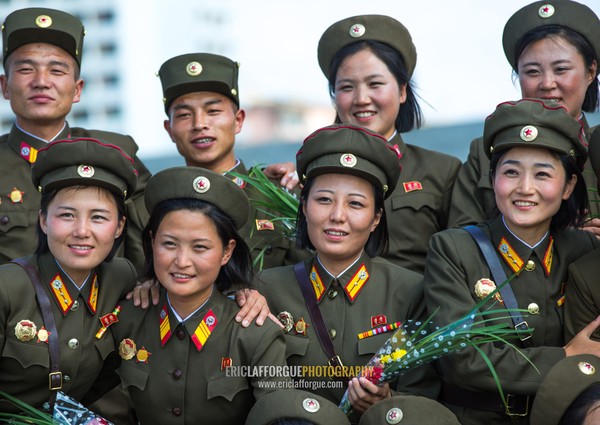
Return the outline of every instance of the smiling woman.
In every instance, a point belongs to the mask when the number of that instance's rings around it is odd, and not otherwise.
[[[112,257],[124,236],[126,226],[125,199],[136,190],[137,177],[132,160],[117,147],[94,139],[69,139],[52,142],[39,151],[32,173],[33,185],[40,188],[42,198],[38,226],[38,247],[34,255],[20,259],[20,265],[12,263],[0,266],[0,331],[0,388],[21,400],[39,409],[49,410],[59,389],[77,400],[92,401],[108,389],[96,385],[111,368],[103,369],[117,353],[113,338],[95,336],[100,326],[99,320],[109,314],[135,283],[135,270],[128,260]],[[0,411],[12,411],[10,407],[0,402]]]
[[[533,397],[549,369],[564,357],[581,353],[600,354],[600,344],[589,339],[587,328],[565,345],[563,324],[564,288],[568,265],[597,246],[599,242],[591,233],[570,228],[581,225],[587,208],[587,194],[581,171],[587,158],[587,141],[583,131],[583,123],[573,118],[566,109],[551,101],[525,99],[520,101],[501,103],[485,122],[483,145],[490,163],[492,185],[499,213],[494,219],[463,229],[450,229],[434,235],[430,241],[424,278],[427,309],[435,318],[437,324],[448,324],[472,310],[482,298],[482,282],[495,287],[504,284],[499,293],[500,307],[523,309],[526,313],[491,321],[483,326],[490,326],[505,322],[507,326],[532,330],[531,336],[516,342],[517,350],[510,344],[483,344],[478,350],[466,349],[439,361],[442,378],[441,400],[455,413],[462,424],[527,424]],[[495,368],[505,399],[499,394],[496,380],[478,351],[483,352]],[[596,328],[600,323],[596,321],[589,326]]]

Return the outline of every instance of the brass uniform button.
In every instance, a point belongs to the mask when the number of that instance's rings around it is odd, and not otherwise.
[[[529,313],[532,314],[539,314],[539,308],[538,304],[534,303],[530,303],[527,308]]]
[[[335,329],[331,329],[330,331],[329,329],[329,334],[332,340],[333,339],[336,337],[337,333]]]
[[[177,407],[175,407],[171,409],[173,415],[177,417],[181,416],[182,415],[182,411],[181,408]]]
[[[78,348],[79,346],[79,341],[75,338],[73,338],[69,340],[67,344],[70,349],[74,350]]]
[[[70,309],[70,310],[74,311],[78,309],[79,307],[79,301],[77,300],[75,300],[72,305]]]
[[[328,296],[330,299],[334,299],[338,295],[338,291],[334,289],[330,289],[328,292]]]
[[[528,260],[525,266],[525,270],[528,271],[534,271],[536,267],[536,266],[533,260]]]
[[[63,379],[65,382],[69,382],[71,381],[71,377],[69,375],[65,375],[64,374]]]
[[[180,326],[175,332],[176,336],[179,340],[183,340],[185,337],[185,332]]]
[[[179,380],[182,376],[183,374],[181,370],[177,369],[174,369],[176,370],[173,370],[172,375],[175,380]]]

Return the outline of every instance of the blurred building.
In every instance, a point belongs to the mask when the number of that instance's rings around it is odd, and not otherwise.
[[[163,129],[164,112],[159,78],[155,75],[161,64],[172,56],[195,51],[204,51],[225,55],[235,60],[239,56],[243,43],[235,29],[243,18],[234,6],[235,0],[222,0],[218,2],[186,2],[185,7],[176,3],[151,0],[142,3],[116,0],[90,1],[66,0],[0,0],[0,16],[2,20],[13,10],[29,7],[45,7],[63,10],[77,16],[83,21],[86,33],[84,43],[81,75],[85,82],[81,102],[75,104],[69,116],[69,125],[115,131],[132,135],[140,146],[140,156],[151,156],[165,149],[174,149]],[[248,118],[238,139],[241,144],[267,143],[274,141],[298,141],[320,126],[330,123],[333,118],[331,108],[312,108],[298,103],[290,105],[255,96],[244,98],[245,88],[243,84],[244,67],[242,65],[241,87],[242,105],[247,111]],[[5,134],[12,125],[14,118],[8,102],[0,100],[0,131]]]

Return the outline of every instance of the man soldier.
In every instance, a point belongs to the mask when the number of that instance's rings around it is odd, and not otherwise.
[[[38,150],[51,141],[71,137],[88,137],[106,140],[119,147],[134,160],[134,165],[139,174],[139,183],[136,191],[127,203],[127,234],[124,245],[119,254],[128,258],[139,271],[144,262],[141,245],[141,232],[148,217],[143,200],[143,193],[150,173],[135,154],[139,148],[131,137],[109,132],[70,127],[66,120],[73,104],[79,102],[84,83],[80,76],[84,31],[83,22],[68,13],[46,8],[28,8],[15,11],[7,16],[2,27],[3,61],[5,74],[0,75],[0,82],[4,98],[8,100],[15,115],[15,122],[9,133],[0,137],[0,243],[0,264],[33,253],[36,248],[36,236],[35,232],[41,196],[31,182],[31,165],[35,162]]]
[[[158,73],[162,84],[164,105],[168,118],[164,122],[164,127],[187,165],[203,167],[212,171],[222,173],[232,172],[247,176],[248,171],[241,160],[236,158],[234,148],[236,135],[241,131],[245,116],[245,112],[240,106],[238,84],[238,74],[239,64],[223,56],[205,53],[192,53],[171,58],[162,65]],[[268,220],[273,217],[251,206],[249,220],[240,232],[252,250],[252,254],[255,259],[261,255],[257,262],[258,268],[268,268],[295,263],[305,258],[308,254],[293,247],[292,242],[275,229],[279,226],[275,221]],[[262,195],[255,187],[231,176],[244,189],[251,200],[261,199]]]

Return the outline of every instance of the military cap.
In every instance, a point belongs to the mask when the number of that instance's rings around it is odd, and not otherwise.
[[[223,56],[207,53],[192,53],[174,57],[163,63],[158,72],[163,91],[163,100],[167,114],[173,100],[185,94],[195,92],[213,92],[222,94],[230,99],[239,107],[239,100],[238,77],[239,64]]]
[[[161,201],[179,198],[194,198],[215,205],[231,218],[238,230],[246,223],[249,213],[249,201],[244,191],[232,180],[222,175],[203,168],[190,166],[183,166],[166,169],[157,173],[151,177],[147,184],[145,192],[145,205],[150,214]]]
[[[600,59],[600,21],[595,13],[587,6],[571,0],[543,0],[531,3],[525,6],[512,15],[505,25],[503,35],[503,46],[506,57],[513,69],[517,70],[517,46],[525,35],[531,31],[540,27],[554,25],[568,27],[583,36],[593,48],[597,59]]]
[[[310,421],[316,425],[349,425],[350,423],[347,417],[341,410],[341,409],[330,401],[318,395],[306,391],[293,389],[287,389],[285,390],[272,392],[262,397],[258,400],[250,411],[245,424],[248,425],[267,425],[279,419],[304,419]]]
[[[589,353],[566,357],[552,367],[540,385],[533,403],[530,418],[531,425],[557,425],[569,407],[577,397],[592,385],[600,383],[600,358]]]
[[[435,400],[420,396],[408,395],[399,395],[381,401],[368,408],[361,417],[359,425],[378,425],[382,424],[419,425],[460,425],[455,415],[447,408]]]
[[[575,157],[579,163],[583,164],[587,156],[588,143],[583,130],[583,123],[570,116],[565,108],[548,101],[537,99],[524,99],[517,101],[505,102],[498,105],[496,110],[485,120],[483,140],[486,153],[489,159],[494,152],[499,152],[513,147],[522,146],[545,147],[561,154],[569,154]]]
[[[7,58],[14,50],[23,45],[31,43],[46,43],[55,45],[63,49],[73,57],[79,66],[81,65],[83,42],[85,32],[82,22],[74,16],[62,11],[45,8],[25,8],[13,12],[7,16],[2,26],[3,46],[3,65]]]
[[[362,41],[377,41],[388,45],[397,51],[403,59],[410,78],[416,65],[417,55],[416,50],[409,32],[405,26],[395,19],[384,15],[360,15],[341,20],[330,26],[321,37],[318,44],[318,62],[323,73],[329,78],[331,61],[338,51],[348,45]]]
[[[600,192],[600,129],[600,125],[594,129],[589,139],[589,147],[588,152],[590,161],[597,178],[597,188]]]
[[[137,172],[134,167],[133,160],[118,147],[100,140],[91,138],[75,138],[54,141],[38,151],[37,158],[32,168],[32,182],[42,192],[78,185],[95,186],[103,187],[126,199],[135,191],[137,183]]]
[[[365,128],[346,125],[332,125],[317,130],[305,139],[302,146],[296,155],[297,169],[301,182],[309,178],[328,173],[352,174],[365,179],[384,191],[384,197],[389,196],[393,191],[399,178],[401,169],[397,152],[388,144],[385,138]]]

